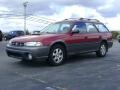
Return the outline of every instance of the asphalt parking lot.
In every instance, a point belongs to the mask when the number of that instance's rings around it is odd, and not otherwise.
[[[39,61],[35,63],[30,63],[32,62],[26,63],[24,63],[19,60],[7,57],[5,50],[6,42],[0,42],[0,90],[120,90],[120,44],[116,41],[115,41],[113,46],[109,51],[106,57],[102,58],[98,58],[94,53],[90,54],[86,54],[70,56],[69,58],[64,65],[59,66],[55,67],[50,66],[44,61]]]

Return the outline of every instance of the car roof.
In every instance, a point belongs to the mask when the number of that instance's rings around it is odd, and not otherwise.
[[[102,24],[102,22],[100,22],[100,21],[96,19],[92,19],[82,18],[78,19],[74,18],[69,18],[71,19],[66,19],[62,21],[59,22],[69,22],[73,23],[78,22],[83,22],[94,23],[98,23]]]

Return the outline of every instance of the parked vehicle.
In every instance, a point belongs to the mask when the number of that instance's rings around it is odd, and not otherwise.
[[[28,61],[46,59],[50,64],[55,65],[59,65],[63,63],[66,59],[68,55],[76,54],[81,53],[96,52],[96,55],[99,57],[104,57],[108,51],[108,49],[112,47],[113,44],[112,39],[112,35],[107,28],[103,23],[97,20],[91,19],[79,18],[81,19],[66,19],[62,21],[49,25],[41,31],[41,35],[33,35],[15,38],[9,41],[8,46],[7,44],[6,51],[8,56],[16,58],[21,58],[23,61],[30,60]]]
[[[16,37],[21,36],[25,35],[24,34],[24,31],[20,30],[17,30],[13,31],[8,32],[10,33],[5,34],[4,38],[6,39],[4,40],[9,40]]]
[[[35,31],[33,31],[32,35],[40,35],[40,29],[39,31],[37,30]]]
[[[0,29],[0,41],[2,41],[3,35],[2,31]]]

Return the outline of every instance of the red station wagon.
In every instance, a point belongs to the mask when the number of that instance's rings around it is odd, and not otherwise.
[[[30,60],[28,61],[36,60],[40,60],[45,59],[52,65],[59,65],[63,63],[67,57],[68,55],[82,53],[96,52],[96,55],[99,57],[104,57],[108,51],[109,48],[112,47],[113,44],[112,39],[112,35],[107,28],[103,23],[95,19],[91,19],[81,18],[79,19],[66,19],[62,21],[51,24],[46,27],[42,30],[41,29],[40,35],[33,35],[17,37],[9,41],[9,42],[6,47],[6,51],[8,56],[16,58],[20,58],[24,61]]]

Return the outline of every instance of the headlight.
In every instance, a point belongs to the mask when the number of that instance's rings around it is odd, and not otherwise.
[[[44,45],[40,42],[27,42],[23,44],[26,46],[40,46]]]

